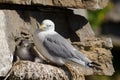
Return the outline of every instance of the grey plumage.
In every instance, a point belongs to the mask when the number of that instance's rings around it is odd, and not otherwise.
[[[16,47],[15,55],[14,55],[17,61],[17,57],[21,60],[25,60],[37,62],[41,62],[44,63],[44,60],[40,57],[42,56],[39,56],[37,52],[34,48],[34,46],[32,42],[28,40],[22,40],[20,44]],[[15,59],[14,58],[14,60],[15,60]]]
[[[59,57],[63,59],[68,60],[75,61],[77,63],[79,62],[77,60],[81,61],[81,64],[85,66],[85,64],[88,64],[86,63],[91,62],[87,57],[86,59],[86,55],[85,57],[81,52],[79,52],[66,40],[61,36],[60,35],[56,33],[55,35],[50,35],[48,34],[45,38],[43,43],[44,47],[48,50],[49,54],[55,57]]]
[[[34,61],[35,56],[32,50],[31,51],[33,44],[32,46],[32,42],[31,44],[28,40],[25,40],[21,42],[19,46],[16,47],[15,56],[17,56],[22,60],[27,60]]]
[[[94,63],[83,54],[72,46],[69,42],[56,32],[53,30],[55,30],[54,26],[55,27],[54,23],[50,20],[45,20],[42,22],[42,26],[41,24],[40,29],[37,29],[33,35],[33,40],[35,44],[35,45],[42,55],[52,63],[59,65],[64,65],[68,62],[72,62],[82,65],[86,67],[94,67],[94,65],[96,66],[100,66],[99,64],[95,63]]]

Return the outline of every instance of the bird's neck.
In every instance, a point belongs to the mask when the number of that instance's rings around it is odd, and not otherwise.
[[[53,30],[45,30],[43,31],[39,29],[36,29],[35,33],[36,32],[37,33],[48,34],[53,35],[58,33]]]
[[[57,33],[53,30],[48,30],[44,32],[47,34],[53,35]]]

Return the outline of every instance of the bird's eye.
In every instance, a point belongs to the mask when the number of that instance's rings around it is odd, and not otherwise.
[[[47,27],[51,27],[51,25],[47,25]]]

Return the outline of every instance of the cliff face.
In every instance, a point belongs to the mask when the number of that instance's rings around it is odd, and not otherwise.
[[[109,0],[1,0],[0,3],[16,4],[29,5],[38,5],[51,6],[62,7],[66,7],[69,8],[67,7],[72,8],[85,8],[93,10],[94,9],[99,9],[103,8],[107,5],[108,1]]]
[[[2,61],[0,65],[0,76],[4,76],[5,77],[11,67],[10,75],[9,79],[12,80],[28,79],[41,80],[45,79],[46,80],[51,80],[55,79],[60,80],[68,80],[68,78],[69,74],[66,74],[66,71],[60,67],[52,65],[47,63],[47,64],[33,62],[27,61],[19,61],[15,63],[12,68],[12,66],[12,62],[15,51],[17,46],[20,46],[21,41],[26,40],[33,42],[33,33],[38,26],[41,22],[42,20],[46,19],[50,19],[54,22],[55,22],[56,27],[56,31],[60,34],[65,38],[70,41],[72,45],[73,45],[78,49],[82,51],[88,58],[100,64],[102,69],[101,71],[94,69],[90,69],[82,67],[83,66],[80,67],[76,65],[72,65],[68,64],[67,66],[72,74],[71,73],[73,80],[85,80],[84,75],[96,75],[94,74],[101,75],[111,75],[114,73],[114,69],[112,65],[112,56],[110,51],[113,46],[110,38],[101,38],[95,37],[95,35],[90,25],[88,20],[82,16],[74,14],[73,10],[65,8],[58,8],[61,7],[72,7],[76,7],[74,6],[70,5],[75,3],[75,1],[73,0],[68,4],[69,0],[64,2],[64,0],[59,1],[55,0],[58,2],[45,0],[44,1],[40,0],[9,0],[5,0],[1,2],[2,9],[0,11],[0,31],[1,29],[0,35],[1,39],[0,37],[1,43],[0,41],[1,46],[0,51],[0,61]],[[82,2],[80,6],[84,5],[83,2],[87,4],[86,0],[84,1],[77,1],[78,3]],[[91,7],[87,7],[92,5],[87,5],[86,8],[93,8]],[[40,6],[43,5],[48,5],[49,3],[49,6]],[[4,70],[4,65],[7,66]],[[92,3],[92,0],[88,2],[90,3]],[[51,6],[58,6],[56,7],[49,7]],[[2,4],[3,3],[8,3],[6,4]],[[36,4],[38,5],[36,7],[35,3]],[[75,6],[78,8],[80,7]],[[82,7],[83,8],[85,8],[86,7]],[[96,4],[95,2],[94,5]],[[13,4],[18,4],[16,5]],[[25,5],[30,5],[28,6]],[[34,45],[33,48],[35,47]]]

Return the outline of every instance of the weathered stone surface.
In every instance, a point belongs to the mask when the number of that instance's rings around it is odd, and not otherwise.
[[[101,64],[101,68],[105,71],[100,71],[89,69],[83,68],[79,66],[77,69],[74,65],[68,67],[71,68],[72,72],[78,73],[77,74],[77,75],[73,73],[73,77],[74,75],[76,78],[75,80],[78,78],[81,78],[81,80],[84,80],[84,74],[87,75],[97,74],[106,75],[112,75],[114,71],[113,69],[112,62],[111,63],[112,56],[110,52],[110,46],[112,46],[107,44],[109,43],[105,43],[107,41],[103,40],[103,41],[96,38],[87,20],[83,17],[79,15],[74,15],[72,10],[64,9],[55,9],[49,8],[51,9],[46,9],[42,11],[32,11],[26,10],[28,11],[18,10],[2,10],[6,17],[5,16],[7,27],[7,31],[9,43],[10,49],[12,51],[14,51],[16,45],[20,45],[18,44],[22,41],[20,40],[28,39],[32,41],[32,35],[35,29],[38,27],[37,24],[40,24],[42,20],[46,19],[50,19],[54,21],[56,25],[56,31],[62,35],[64,37],[72,42],[75,42],[80,43],[81,40],[81,44],[77,44],[77,48],[81,50],[87,56],[92,60],[97,62]],[[18,66],[22,69],[21,65],[16,65]],[[103,46],[102,42],[103,43],[104,43],[104,48]],[[42,10],[41,8],[38,9]],[[16,72],[18,71],[13,70]],[[107,63],[107,68],[106,66]],[[32,65],[35,66],[37,65]],[[43,63],[42,65],[44,65]],[[110,71],[111,69],[111,73]],[[22,62],[21,63],[22,65]],[[80,73],[81,72],[83,73]]]
[[[95,62],[100,64],[102,69],[103,69],[102,71],[92,70],[88,69],[90,70],[85,70],[83,69],[85,68],[81,69],[81,72],[85,73],[87,75],[95,74],[102,75],[109,75],[109,76],[113,74],[114,73],[114,69],[112,65],[113,64],[111,60],[112,59],[112,55],[110,51],[110,50],[113,46],[112,47],[112,42],[110,38],[89,38],[81,42],[75,42],[71,43],[77,48],[81,50],[79,51],[82,51],[87,57],[93,61],[95,61]]]
[[[26,61],[20,61],[18,62],[13,66],[11,74],[9,77],[9,80],[69,80],[69,79],[65,72],[61,68],[57,68],[57,67],[45,64],[38,63]]]
[[[66,7],[69,8],[67,7],[71,8],[69,7],[76,8],[82,8],[93,9],[91,10],[95,9],[99,9],[104,8],[107,4],[109,0],[1,0],[0,3],[3,3],[16,4],[31,5],[36,4],[34,5],[38,4],[36,5],[40,4],[38,5],[50,6],[65,7]]]
[[[8,37],[7,33],[7,29],[8,25],[7,24],[6,17],[5,13],[1,10],[0,11],[0,76],[5,76],[8,72],[12,66],[13,54],[12,56],[13,51],[11,49],[9,45],[11,43],[7,40],[9,40]]]

